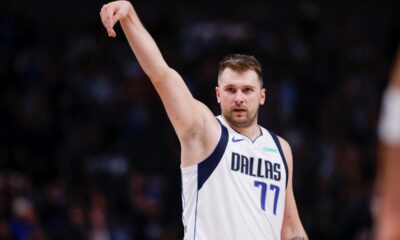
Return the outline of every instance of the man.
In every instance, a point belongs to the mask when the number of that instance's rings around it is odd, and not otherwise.
[[[265,90],[262,85],[262,73],[260,64],[254,57],[242,55],[233,55],[227,58],[221,63],[216,90],[217,99],[221,106],[222,116],[216,118],[204,104],[194,99],[180,75],[166,64],[155,42],[143,26],[129,1],[115,1],[103,6],[100,13],[103,24],[110,37],[115,37],[114,24],[119,20],[130,46],[144,71],[150,79],[160,97],[181,144],[181,154],[183,218],[186,239],[303,239],[308,239],[299,218],[293,193],[292,182],[293,167],[291,150],[287,142],[257,125],[257,117],[259,106],[265,102]]]
[[[384,94],[382,104],[381,114],[378,127],[378,134],[380,146],[379,163],[379,169],[377,183],[377,189],[379,192],[379,203],[375,228],[375,235],[377,240],[396,240],[400,239],[400,185],[399,187],[400,179],[400,104],[400,50],[399,48],[390,78],[389,84]]]

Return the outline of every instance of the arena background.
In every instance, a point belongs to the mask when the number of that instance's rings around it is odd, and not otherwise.
[[[0,239],[93,239],[97,240],[160,239],[182,239],[179,157],[179,143],[158,97],[133,56],[119,26],[116,39],[109,39],[100,22],[99,11],[104,1],[58,1],[42,0],[36,1],[6,0],[0,3]],[[195,97],[209,105],[215,114],[220,114],[214,93],[218,61],[227,53],[243,53],[255,55],[264,66],[267,101],[260,113],[260,123],[288,140],[294,153],[294,189],[301,218],[310,239],[371,239],[374,181],[376,166],[376,126],[382,92],[387,82],[389,71],[399,38],[399,5],[391,1],[359,1],[351,3],[340,1],[326,3],[310,1],[269,2],[243,1],[174,1],[148,0],[133,2],[143,22],[157,42],[167,62],[181,73]]]

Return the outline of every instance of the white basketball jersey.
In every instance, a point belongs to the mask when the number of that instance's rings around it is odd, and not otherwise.
[[[219,142],[212,154],[201,163],[187,167],[181,168],[182,176],[182,190],[184,239],[209,240],[249,240],[258,239],[269,240],[280,239],[284,210],[286,189],[288,176],[287,165],[277,136],[261,127],[261,135],[253,141],[230,128],[223,118],[217,117],[221,124],[221,134]]]

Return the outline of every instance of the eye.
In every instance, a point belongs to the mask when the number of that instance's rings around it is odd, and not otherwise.
[[[253,91],[253,89],[249,87],[247,87],[243,89],[244,94],[245,93],[249,93]]]
[[[234,93],[236,90],[232,87],[229,87],[225,88],[225,92],[226,91],[230,93]]]

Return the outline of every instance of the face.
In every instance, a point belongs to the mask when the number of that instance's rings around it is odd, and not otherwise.
[[[229,123],[232,126],[241,128],[250,126],[257,123],[257,117],[259,106],[264,104],[265,100],[265,89],[261,88],[261,84],[255,71],[251,70],[248,70],[244,72],[237,72],[227,67],[219,76],[218,87],[216,87],[216,93],[218,102],[220,103],[222,114]]]

